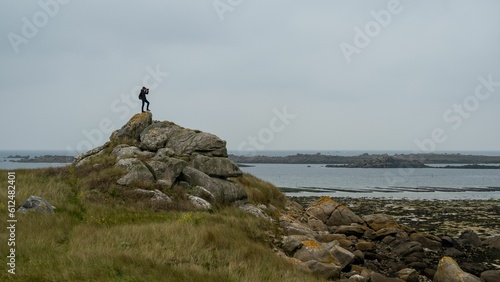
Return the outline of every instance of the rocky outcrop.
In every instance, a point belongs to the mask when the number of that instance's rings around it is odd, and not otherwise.
[[[122,128],[115,131],[111,134],[110,141],[103,145],[75,158],[75,165],[80,166],[90,163],[92,159],[98,159],[104,155],[116,158],[116,167],[122,167],[127,172],[116,182],[121,186],[133,187],[144,184],[159,187],[166,191],[181,182],[187,183],[186,192],[191,192],[190,201],[200,209],[211,209],[211,203],[219,202],[230,203],[247,198],[244,189],[228,178],[243,175],[239,167],[227,158],[226,142],[212,134],[197,130],[187,129],[168,121],[153,121],[151,112],[134,115]]]
[[[376,214],[359,216],[345,206],[328,197],[321,197],[304,209],[298,203],[290,201],[280,214],[278,222],[283,234],[279,246],[281,254],[296,265],[331,280],[348,281],[406,281],[410,282],[425,281],[477,281],[479,275],[485,281],[495,281],[499,274],[493,265],[469,262],[481,252],[496,252],[497,237],[481,241],[477,234],[470,230],[464,231],[460,237],[455,239],[448,236],[439,236],[414,230],[385,214]],[[459,259],[459,263],[446,255],[452,253]]]

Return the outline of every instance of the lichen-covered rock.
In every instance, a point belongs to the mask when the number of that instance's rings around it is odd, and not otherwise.
[[[112,150],[111,155],[115,156],[117,159],[132,158],[142,157],[146,158],[154,156],[155,154],[151,152],[145,151],[141,151],[139,148],[125,144],[122,144],[117,146]]]
[[[24,213],[31,212],[35,212],[47,214],[54,213],[54,209],[56,208],[52,206],[52,205],[42,198],[37,196],[33,195],[29,196],[27,200],[25,200],[21,206],[17,211],[17,212]]]
[[[219,157],[210,157],[198,154],[197,153],[191,161],[191,166],[196,169],[203,172],[212,177],[224,178],[241,176],[243,173],[237,165],[227,158]]]
[[[128,139],[139,140],[139,138],[144,129],[145,129],[152,124],[152,114],[149,112],[143,112],[145,113],[140,113],[133,116],[122,128],[115,131],[111,134],[110,139],[111,141],[115,140],[124,139]]]
[[[221,179],[212,178],[206,174],[191,167],[187,166],[182,171],[182,176],[184,180],[192,186],[202,186],[213,194],[217,200],[217,201],[225,203],[232,203],[236,201],[246,199],[247,195],[243,188],[233,182]]]
[[[180,175],[182,171],[187,165],[185,161],[173,158],[166,158],[163,162],[157,161],[150,161],[146,163],[153,169],[155,179],[156,179],[157,183],[167,188],[171,188],[174,183],[179,175]]]
[[[438,267],[433,279],[434,282],[480,282],[481,280],[477,277],[469,273],[463,271],[459,266],[456,261],[451,258],[444,256],[439,262]]]
[[[191,189],[193,190],[191,194],[195,196],[199,197],[206,200],[207,201],[212,204],[216,202],[216,199],[214,195],[209,191],[203,187],[201,186],[195,186],[195,187]]]
[[[122,159],[118,161],[116,165],[127,169],[127,174],[120,178],[117,182],[120,185],[129,185],[135,182],[154,182],[154,176],[146,166],[139,159],[135,158],[129,158],[125,159]]]
[[[194,195],[189,195],[188,198],[195,208],[201,210],[210,210],[212,209],[212,205],[207,201],[199,197],[193,196]]]
[[[155,203],[164,204],[168,204],[172,203],[172,200],[165,194],[157,189],[153,190],[138,189],[134,189],[131,193],[141,197],[145,197],[149,198],[151,202]]]
[[[306,211],[308,214],[313,216],[324,222],[326,225],[331,226],[349,225],[353,223],[364,224],[364,221],[347,207],[344,205],[338,203],[329,197],[322,197],[311,205]]]
[[[165,121],[163,122],[156,122],[152,124],[140,134],[141,148],[151,151],[157,151],[163,148],[169,148],[174,152],[175,156],[190,156],[194,153],[197,153],[209,156],[227,157],[226,142],[212,134],[190,129],[184,128],[171,122]]]
[[[396,221],[395,219],[390,216],[383,214],[374,214],[370,215],[366,215],[361,218],[367,223],[369,227],[376,231],[377,231],[384,228],[391,228],[400,229],[401,227]]]
[[[307,262],[311,260],[324,263],[333,263],[335,262],[334,258],[328,249],[322,244],[314,240],[305,240],[301,242],[303,246],[295,252],[294,257],[304,262]]]
[[[83,165],[91,161],[92,159],[101,155],[105,152],[105,150],[109,144],[109,142],[107,142],[101,146],[95,148],[84,153],[80,154],[76,156],[73,163],[74,163],[76,167],[82,166]]]

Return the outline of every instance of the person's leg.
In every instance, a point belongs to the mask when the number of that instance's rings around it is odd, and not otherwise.
[[[150,104],[148,100],[146,98],[145,101],[147,104],[147,111],[149,111],[149,104]]]
[[[142,99],[142,103],[141,112],[144,112],[144,109],[145,99]]]

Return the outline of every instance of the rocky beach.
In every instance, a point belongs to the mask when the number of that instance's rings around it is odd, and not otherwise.
[[[342,279],[346,281],[499,281],[500,273],[499,201],[453,201],[407,200],[313,197],[290,197],[290,201],[279,221],[285,235],[281,243],[282,255],[291,261],[333,280]]]

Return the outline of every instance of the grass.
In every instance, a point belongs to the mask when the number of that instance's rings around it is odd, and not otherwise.
[[[7,228],[0,228],[0,248],[4,269],[0,274],[0,281],[323,281],[313,275],[300,271],[276,255],[271,249],[270,234],[278,234],[277,227],[272,223],[245,213],[234,207],[222,205],[211,212],[177,211],[162,207],[149,207],[138,201],[128,198],[122,187],[115,184],[123,171],[114,167],[91,166],[74,169],[69,167],[33,170],[16,170],[17,207],[30,195],[40,196],[56,207],[54,215],[34,214],[17,214],[16,237],[16,275],[7,273]],[[248,174],[234,180],[250,191],[250,201],[255,203],[272,204],[278,207],[284,203],[284,197],[277,188]],[[3,188],[7,185],[7,171],[0,171],[0,218],[7,219],[7,194]],[[3,225],[7,226],[5,219]]]

